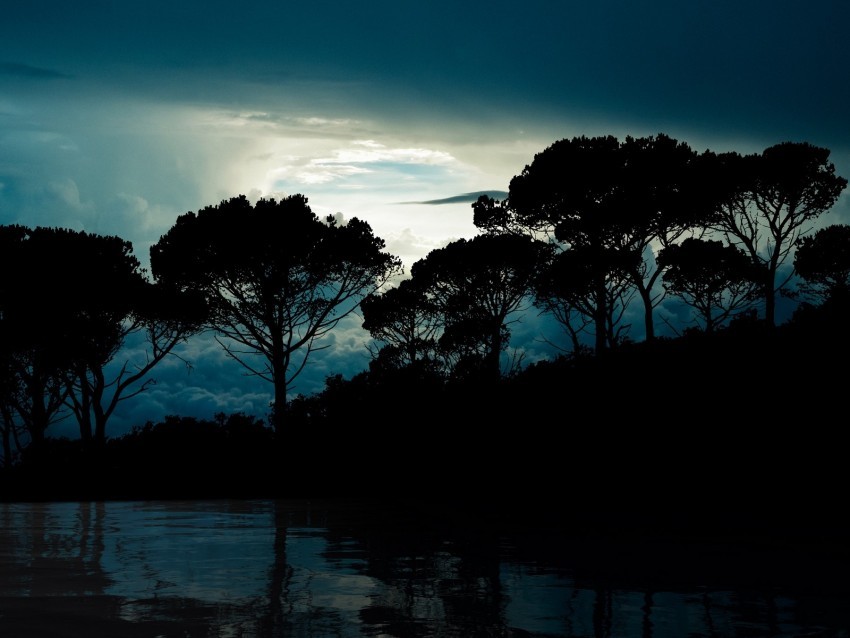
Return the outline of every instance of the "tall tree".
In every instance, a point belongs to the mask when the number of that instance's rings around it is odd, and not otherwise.
[[[655,335],[654,309],[664,300],[667,289],[658,285],[665,269],[657,258],[660,250],[675,244],[687,236],[701,235],[713,212],[714,192],[697,154],[689,145],[662,134],[640,138],[626,137],[619,150],[623,158],[622,182],[619,189],[621,202],[619,211],[624,237],[624,245],[642,258],[626,260],[626,273],[644,304],[645,339],[651,341]]]
[[[385,245],[366,222],[354,217],[343,225],[330,215],[323,221],[313,213],[305,196],[299,194],[280,199],[260,199],[254,206],[242,195],[179,217],[173,227],[151,248],[151,268],[156,281],[172,288],[202,292],[210,312],[209,327],[216,331],[226,352],[250,372],[273,384],[272,422],[277,433],[282,433],[288,390],[308,362],[310,354],[321,347],[321,340],[345,317],[355,311],[364,297],[377,290],[401,271],[400,259],[383,251]]]
[[[706,332],[712,332],[735,314],[751,305],[760,291],[763,275],[761,268],[750,259],[748,255],[734,246],[725,245],[721,242],[687,237],[681,244],[671,245],[661,250],[658,259],[664,269],[663,284],[669,292],[679,297],[696,311],[700,323]]]
[[[472,353],[481,358],[487,377],[498,378],[501,373],[500,358],[509,341],[509,324],[513,315],[529,305],[535,277],[550,257],[551,245],[523,235],[504,235],[483,234],[470,239],[457,240],[442,248],[431,251],[426,257],[413,264],[411,271],[413,281],[425,290],[443,318],[442,343],[468,360]]]
[[[598,257],[600,261],[591,268],[594,279],[588,290],[594,310],[595,347],[597,352],[606,349],[611,340],[607,330],[611,286],[618,288],[617,273],[606,269],[613,251],[634,251],[623,225],[625,219],[619,188],[623,181],[623,158],[618,140],[612,136],[590,138],[582,136],[558,141],[536,155],[532,163],[510,181],[508,197],[504,206],[484,206],[479,202],[473,221],[485,229],[495,227],[506,228],[517,227],[534,236],[544,235],[557,242],[565,249],[582,249],[585,258]]]
[[[793,277],[793,267],[780,276],[780,270],[792,253],[799,238],[811,232],[818,217],[830,210],[847,185],[847,179],[836,175],[834,164],[829,162],[830,150],[807,143],[785,142],[767,148],[760,154],[742,156],[736,153],[706,154],[713,164],[714,182],[722,197],[710,226],[725,237],[727,242],[742,249],[756,262],[764,266],[763,296],[765,304],[765,321],[769,327],[776,324],[776,298],[787,286]]]

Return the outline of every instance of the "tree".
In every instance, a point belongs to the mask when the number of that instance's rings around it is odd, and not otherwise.
[[[664,270],[663,284],[670,293],[678,296],[698,313],[706,333],[711,333],[737,312],[749,306],[760,291],[763,274],[758,264],[754,264],[747,254],[735,247],[716,241],[687,238],[680,244],[671,245],[661,250],[657,260]]]
[[[469,240],[461,239],[433,251],[411,266],[412,279],[428,296],[443,318],[443,331],[440,341],[444,349],[457,355],[467,363],[473,358],[480,358],[486,375],[495,379],[501,375],[500,357],[509,340],[509,317],[527,307],[537,274],[550,257],[552,246],[523,235],[504,235],[484,234]]]
[[[84,349],[76,334],[78,318],[77,305],[73,293],[76,288],[66,278],[73,261],[56,262],[52,256],[61,253],[62,241],[72,231],[44,228],[30,229],[20,225],[0,226],[0,338],[6,371],[10,377],[6,385],[4,417],[17,423],[6,426],[12,434],[20,430],[27,440],[19,440],[21,446],[39,447],[43,444],[47,427],[64,416],[67,393],[64,374]]]
[[[197,290],[202,294],[211,314],[206,326],[214,330],[226,352],[249,372],[273,384],[274,395],[271,420],[277,434],[281,434],[288,390],[308,362],[310,354],[321,347],[320,342],[342,319],[356,310],[363,298],[379,289],[402,270],[400,259],[383,251],[385,241],[375,236],[367,222],[354,218],[343,224],[330,215],[323,222],[311,211],[306,197],[299,194],[280,199],[261,199],[253,206],[243,194],[178,218],[174,226],[151,248],[151,267],[156,281],[176,290]]]
[[[612,338],[605,330],[610,314],[607,304],[612,295],[609,286],[620,287],[616,277],[621,271],[610,272],[606,268],[613,251],[635,250],[628,243],[621,223],[624,219],[618,188],[622,181],[623,164],[619,141],[612,136],[589,138],[583,136],[558,141],[536,155],[532,163],[511,180],[508,197],[504,206],[478,206],[474,220],[485,228],[493,226],[524,229],[531,235],[544,235],[557,242],[565,249],[583,249],[584,257],[601,259],[589,270],[595,278],[587,290],[594,310],[595,348],[597,352],[606,349]]]
[[[10,340],[0,337],[0,437],[2,444],[2,455],[0,455],[0,470],[11,468],[22,449],[21,441],[22,427],[16,418],[15,407],[18,403],[21,390],[20,381],[14,369],[10,348]],[[0,328],[4,323],[0,321]]]
[[[595,335],[603,334],[604,342],[600,344],[597,337],[596,352],[617,346],[625,340],[630,325],[623,323],[624,314],[634,294],[634,289],[625,272],[632,270],[638,254],[604,249],[600,250],[589,246],[579,246],[563,251],[556,255],[549,266],[541,271],[535,280],[535,304],[554,318],[569,335],[574,353],[578,354],[586,349],[580,338],[589,325],[595,325]]]
[[[418,280],[407,279],[400,282],[397,287],[390,288],[382,293],[373,293],[363,299],[360,307],[363,317],[363,326],[375,340],[384,344],[377,355],[386,363],[393,361],[396,367],[403,367],[414,364],[421,359],[436,360],[437,340],[441,327],[441,321],[438,309],[429,297],[425,289]]]
[[[698,155],[690,146],[663,134],[653,137],[635,138],[628,136],[620,147],[624,166],[620,188],[622,226],[626,239],[625,244],[643,258],[628,260],[626,273],[639,294],[644,306],[645,339],[651,341],[655,336],[654,309],[665,299],[666,287],[659,290],[657,284],[664,273],[664,265],[658,262],[658,251],[675,244],[687,235],[699,234],[712,215],[714,193],[711,189]]]
[[[800,292],[807,296],[818,299],[822,302],[831,299],[850,299],[850,225],[836,224],[820,229],[811,236],[798,239],[794,260],[795,271],[803,281],[799,286]]]
[[[713,165],[714,181],[722,196],[709,227],[725,236],[726,242],[742,249],[756,262],[764,266],[763,296],[765,304],[765,320],[768,326],[775,326],[776,298],[787,286],[793,277],[793,269],[780,277],[780,270],[793,251],[799,238],[811,232],[816,219],[831,208],[847,185],[847,179],[836,175],[834,165],[829,162],[830,150],[806,143],[784,142],[765,149],[761,154],[742,156],[736,153],[707,154],[707,158]]]
[[[105,268],[93,272],[89,279],[90,289],[109,301],[99,309],[99,316],[104,322],[100,329],[92,332],[89,355],[76,361],[66,378],[68,393],[66,401],[79,423],[82,441],[100,448],[105,444],[107,423],[120,403],[139,395],[156,381],[148,375],[165,357],[173,354],[176,347],[198,332],[203,324],[205,313],[203,300],[192,291],[167,290],[161,285],[153,284],[141,278],[142,273],[135,268],[122,274],[127,279],[115,289],[101,277]],[[130,359],[128,346],[131,340],[142,341],[143,358]]]
[[[534,157],[533,162],[512,179],[507,199],[502,204],[483,196],[473,205],[475,225],[489,232],[521,232],[549,238],[566,250],[581,248],[584,258],[598,257],[601,261],[583,275],[595,272],[596,283],[586,290],[587,296],[579,305],[587,311],[592,308],[596,350],[600,351],[617,340],[605,327],[623,308],[609,309],[606,304],[622,297],[625,281],[635,288],[643,303],[646,340],[652,340],[655,332],[653,312],[666,292],[658,284],[662,272],[655,261],[656,251],[700,227],[712,210],[698,161],[699,156],[686,144],[663,134],[641,138],[626,137],[622,143],[613,136],[559,140]],[[569,315],[553,300],[566,298],[545,294],[546,307],[560,311],[560,321]],[[578,288],[572,287],[569,296],[574,296]],[[569,327],[571,336],[575,340],[575,329]],[[617,267],[606,273],[606,266]],[[576,263],[569,258],[563,263]]]
[[[6,361],[13,362],[11,372],[15,377],[14,412],[27,426],[33,441],[39,442],[49,422],[70,410],[77,420],[84,446],[105,443],[107,422],[119,402],[143,392],[150,380],[128,395],[124,393],[150,371],[191,329],[178,312],[186,308],[184,299],[171,295],[155,317],[153,299],[155,294],[163,294],[158,287],[150,285],[133,252],[131,243],[120,238],[58,228],[5,227],[5,260],[14,256],[14,263],[5,263],[3,270],[3,331],[13,342],[6,350]],[[142,362],[125,360],[114,377],[110,376],[119,354],[123,354],[128,337],[143,330],[149,335],[150,348]],[[61,278],[60,273],[72,273],[72,277]]]

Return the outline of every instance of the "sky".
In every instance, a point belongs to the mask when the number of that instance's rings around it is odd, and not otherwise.
[[[849,0],[619,1],[527,0],[522,3],[468,0],[342,2],[338,0],[287,1],[155,0],[31,0],[4,5],[0,22],[0,224],[62,227],[125,238],[146,267],[149,248],[184,214],[244,193],[249,199],[304,194],[315,213],[364,218],[406,267],[452,240],[474,237],[470,192],[505,193],[511,179],[554,141],[581,135],[647,136],[666,133],[698,150],[757,152],[783,141],[803,141],[829,148],[838,173],[850,179],[850,4]],[[171,414],[209,418],[216,412],[244,412],[265,418],[271,394],[267,382],[247,376],[208,335],[191,340],[176,357],[153,370],[156,385],[124,405],[109,434]],[[368,366],[367,335],[355,319],[340,326],[292,391],[308,395],[321,389],[328,374],[352,375]],[[514,329],[514,344],[532,360],[548,357],[544,323],[532,313]],[[823,222],[850,223],[850,205],[845,193]]]

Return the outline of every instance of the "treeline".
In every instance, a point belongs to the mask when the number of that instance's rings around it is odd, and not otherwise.
[[[644,415],[654,410],[650,395],[680,403],[684,396],[700,396],[699,387],[681,387],[680,368],[706,384],[729,376],[746,350],[707,349],[702,356],[721,350],[729,357],[697,368],[683,355],[698,342],[748,325],[748,341],[777,356],[799,341],[800,326],[842,313],[850,290],[850,227],[836,223],[814,231],[820,216],[829,211],[848,184],[829,161],[829,149],[786,141],[757,154],[699,152],[662,134],[647,138],[579,137],[558,141],[540,153],[512,181],[503,202],[482,195],[472,208],[478,236],[453,242],[413,264],[408,276],[365,221],[316,217],[303,194],[251,203],[242,195],[181,216],[150,250],[151,273],[143,271],[126,240],[55,228],[0,227],[0,395],[4,467],[48,455],[50,424],[70,416],[80,424],[80,451],[115,449],[106,426],[117,404],[144,391],[153,368],[179,344],[203,330],[215,331],[228,354],[274,388],[268,424],[249,424],[258,437],[271,436],[277,454],[315,454],[317,464],[349,467],[354,449],[369,473],[408,453],[420,460],[424,451],[454,459],[459,470],[476,451],[491,459],[550,439],[553,400],[570,420],[594,404],[593,421],[615,422],[629,416],[623,405]],[[330,330],[357,310],[374,342],[369,370],[349,380],[333,375],[319,395],[289,397],[287,392]],[[513,322],[534,309],[555,319],[572,345],[562,356],[530,366],[508,348]],[[776,300],[787,293],[801,303],[789,326],[776,325]],[[624,316],[636,306],[641,308],[643,340],[635,344]],[[691,312],[676,326],[661,304],[673,296]],[[123,359],[129,338],[148,343],[142,362]],[[678,339],[659,338],[658,320],[675,329]],[[563,424],[570,437],[595,429]],[[794,341],[769,341],[793,326]],[[655,385],[647,385],[640,367],[650,366]],[[503,435],[502,425],[518,422],[525,427]],[[715,396],[718,406],[731,401],[732,393]],[[145,437],[164,428],[148,423]],[[299,477],[305,460],[291,463]],[[121,442],[144,438],[138,430]]]
[[[648,514],[683,510],[699,512],[768,511],[774,516],[802,516],[841,501],[846,480],[844,435],[834,423],[844,415],[845,380],[839,370],[850,354],[850,337],[845,329],[850,307],[831,303],[801,307],[791,320],[769,331],[762,320],[746,314],[712,333],[692,331],[682,337],[659,337],[651,342],[627,343],[601,354],[565,355],[531,365],[498,381],[482,378],[449,381],[432,371],[411,366],[389,374],[384,370],[365,371],[349,379],[333,375],[321,393],[291,400],[285,433],[279,435],[262,420],[242,414],[216,414],[212,419],[172,416],[108,439],[100,450],[85,448],[79,440],[46,439],[40,448],[26,448],[17,464],[0,475],[0,500],[251,498],[308,498],[368,497],[450,503],[508,514],[506,507],[545,518],[587,510],[632,510]]]

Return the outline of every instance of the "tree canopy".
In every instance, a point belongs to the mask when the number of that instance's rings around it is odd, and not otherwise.
[[[5,396],[7,432],[11,432],[13,420],[22,425],[31,441],[40,442],[48,425],[70,412],[78,422],[82,442],[103,444],[106,437],[106,426],[118,403],[143,391],[151,379],[133,388],[197,325],[202,310],[195,305],[192,318],[188,313],[187,295],[170,295],[164,300],[164,291],[149,282],[128,240],[60,228],[11,226],[0,229],[4,265],[0,270],[0,289],[2,293],[2,319],[0,325],[7,374],[14,376]],[[149,348],[143,361],[118,360],[129,336],[141,332],[146,333]]]
[[[723,236],[727,242],[747,252],[754,261],[764,266],[763,298],[765,320],[770,327],[775,325],[776,296],[786,288],[793,277],[793,268],[780,275],[780,270],[792,255],[799,238],[811,232],[817,219],[830,210],[846,187],[848,180],[837,175],[833,164],[829,160],[830,150],[807,143],[783,142],[765,149],[762,153],[743,156],[733,152],[716,155],[707,152],[707,165],[713,176],[712,181],[719,192],[720,201],[709,227]]]
[[[500,357],[509,340],[509,317],[529,306],[535,279],[550,257],[551,246],[528,236],[507,234],[483,234],[470,239],[460,239],[432,251],[411,267],[412,279],[426,294],[443,318],[443,330],[440,340],[443,352],[456,359],[455,364],[470,365],[475,359],[491,378],[498,378],[501,370]]]
[[[156,280],[181,290],[195,289],[203,294],[211,314],[207,326],[224,338],[221,342],[227,353],[253,374],[273,384],[272,421],[277,431],[282,427],[288,389],[307,364],[311,353],[321,346],[320,341],[366,297],[402,271],[400,259],[384,251],[384,241],[374,235],[368,223],[356,218],[340,224],[333,215],[322,220],[312,211],[305,196],[298,194],[279,199],[260,199],[254,206],[242,195],[179,217],[173,227],[151,248],[151,267]]]
[[[651,340],[655,332],[653,310],[664,297],[664,289],[657,285],[662,271],[654,261],[656,251],[705,224],[712,209],[711,200],[696,153],[686,144],[663,134],[641,138],[627,137],[622,142],[613,136],[591,137],[582,136],[557,141],[535,156],[533,162],[511,180],[508,198],[501,204],[482,198],[474,205],[474,224],[489,232],[526,232],[534,236],[545,235],[566,250],[579,250],[582,262],[597,256],[597,265],[584,271],[595,275],[593,285],[585,286],[586,296],[577,306],[591,313],[597,352],[617,339],[606,331],[613,317],[622,312],[622,307],[609,308],[609,303],[616,303],[627,284],[638,293],[644,307],[645,336]],[[556,288],[550,278],[546,286],[548,292]],[[546,293],[543,297],[552,306],[553,295]],[[573,285],[569,295],[575,298],[578,289]],[[567,327],[573,335],[577,328]]]
[[[751,261],[748,255],[734,246],[726,245],[719,241],[688,238],[682,242],[665,247],[658,256],[659,264],[664,268],[663,285],[673,294],[679,297],[696,311],[705,332],[712,332],[739,311],[751,305],[763,280],[763,273],[759,265]]]
[[[794,260],[795,271],[802,280],[800,288],[803,293],[821,301],[843,297],[850,300],[850,224],[834,224],[820,229],[810,236],[798,239]]]

